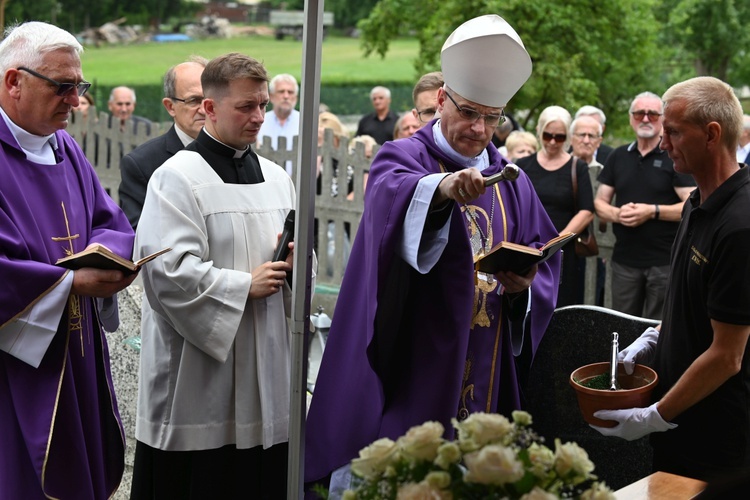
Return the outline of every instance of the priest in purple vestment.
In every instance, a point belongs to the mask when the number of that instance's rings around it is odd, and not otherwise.
[[[135,279],[120,272],[85,268],[71,272],[54,264],[59,259],[98,242],[127,259],[132,255],[133,233],[126,217],[102,188],[95,173],[75,141],[64,130],[73,109],[91,85],[83,80],[80,58],[82,47],[72,35],[54,26],[31,21],[10,30],[0,45],[0,67],[3,77],[0,93],[0,316],[0,499],[37,499],[49,498],[82,500],[110,498],[119,485],[124,468],[124,435],[115,399],[103,326],[112,332],[117,326],[117,303],[112,297]]]
[[[523,171],[515,182],[501,182],[485,189],[484,178],[500,171],[509,163],[490,142],[497,123],[504,119],[503,108],[531,74],[531,61],[515,30],[498,15],[481,16],[463,24],[446,40],[441,57],[445,86],[438,91],[438,117],[410,138],[385,143],[373,161],[367,188],[364,213],[345,274],[307,420],[305,480],[317,482],[348,463],[362,448],[381,437],[397,438],[413,426],[432,420],[443,423],[448,439],[453,433],[451,418],[463,419],[473,412],[498,412],[507,415],[521,407],[521,380],[548,325],[557,297],[559,254],[522,276],[510,272],[491,275],[474,272],[473,257],[504,240],[539,247],[558,234]]]

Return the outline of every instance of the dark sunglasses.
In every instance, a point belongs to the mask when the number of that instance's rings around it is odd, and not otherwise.
[[[473,123],[482,118],[487,127],[495,127],[500,123],[504,122],[506,118],[502,109],[500,114],[481,114],[475,110],[459,106],[451,95],[446,90],[445,94],[451,101],[457,109],[461,117],[466,120]]]
[[[637,120],[643,120],[644,116],[648,116],[649,120],[653,121],[659,118],[663,114],[656,111],[651,110],[647,111],[643,110],[640,110],[631,112],[632,116]]]
[[[547,132],[543,132],[542,135],[542,139],[545,141],[552,141],[553,139],[557,142],[565,142],[567,138],[567,134],[554,134]]]
[[[52,84],[57,87],[56,94],[58,96],[67,96],[75,89],[79,97],[85,94],[91,86],[91,83],[84,81],[76,84],[74,83],[64,83],[58,82],[37,72],[25,67],[19,67],[16,71],[24,71],[36,77],[44,80]]]

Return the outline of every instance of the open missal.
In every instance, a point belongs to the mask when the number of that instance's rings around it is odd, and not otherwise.
[[[100,244],[97,244],[82,251],[58,260],[55,264],[72,270],[88,267],[111,270],[119,270],[127,274],[131,274],[137,272],[142,265],[171,250],[171,248],[165,248],[140,259],[134,262],[119,256]]]
[[[496,245],[486,254],[475,256],[475,266],[478,271],[493,274],[502,271],[510,271],[524,276],[533,265],[543,263],[553,255],[569,241],[576,236],[572,232],[559,235],[549,241],[539,249],[507,241],[502,241]]]

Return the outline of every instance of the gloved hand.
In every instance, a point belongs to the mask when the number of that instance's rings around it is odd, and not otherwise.
[[[613,436],[620,437],[629,441],[635,440],[653,432],[663,432],[677,427],[677,424],[670,423],[663,420],[657,409],[657,403],[655,403],[646,408],[636,408],[620,410],[599,410],[592,415],[595,417],[604,420],[613,420],[619,422],[619,425],[609,428],[591,425],[589,426],[606,436]]]
[[[654,352],[659,335],[659,331],[652,327],[648,327],[641,335],[641,336],[624,349],[618,353],[618,362],[623,362],[627,374],[632,374],[635,366],[636,362],[647,361],[650,359]]]

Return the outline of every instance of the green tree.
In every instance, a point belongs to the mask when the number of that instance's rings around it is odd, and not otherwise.
[[[630,137],[633,133],[627,129],[627,107],[632,97],[644,90],[664,91],[666,84],[659,69],[660,54],[657,45],[657,35],[661,26],[654,16],[655,0],[480,0],[422,0],[410,2],[406,0],[381,0],[367,19],[362,20],[359,25],[363,33],[363,47],[366,54],[377,53],[383,55],[388,49],[388,42],[395,37],[411,32],[416,33],[420,43],[420,52],[415,65],[417,75],[439,68],[439,55],[442,44],[449,33],[464,21],[481,14],[496,13],[507,19],[520,35],[534,63],[533,75],[510,104],[513,109],[518,110],[523,126],[530,127],[544,107],[555,103],[573,111],[583,104],[593,104],[602,108],[608,116],[608,130],[622,137]]]
[[[709,75],[732,83],[730,76],[735,75],[735,84],[747,83],[748,46],[750,46],[750,35],[745,24],[750,17],[750,3],[746,0],[664,0],[658,12],[659,17],[666,27],[663,33],[664,43],[679,47],[680,60],[686,65],[693,65],[694,75]]]

